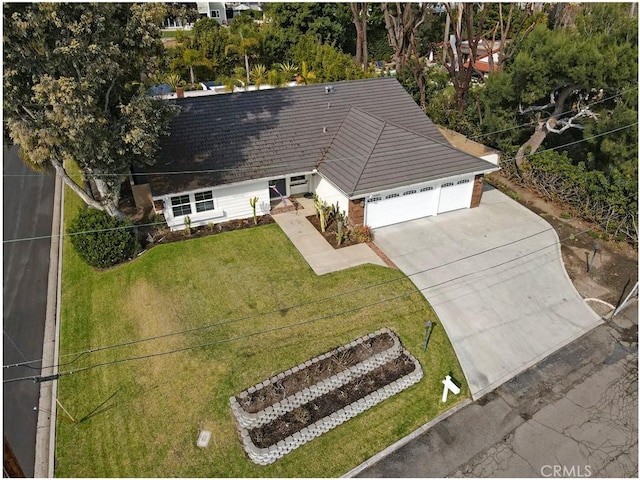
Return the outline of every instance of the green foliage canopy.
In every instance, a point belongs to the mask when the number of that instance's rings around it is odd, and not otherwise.
[[[122,176],[127,174],[132,163],[152,164],[161,134],[172,111],[166,103],[148,98],[144,93],[143,81],[156,73],[163,60],[164,50],[159,38],[158,19],[163,15],[156,4],[67,4],[37,3],[33,4],[8,4],[4,6],[4,99],[3,108],[7,129],[12,140],[21,147],[22,156],[31,165],[54,168],[67,184],[88,204],[100,209],[106,209],[111,215],[124,218],[117,206]],[[76,161],[85,177],[94,179],[101,198],[94,198],[73,182],[66,173],[63,163],[68,160]]]

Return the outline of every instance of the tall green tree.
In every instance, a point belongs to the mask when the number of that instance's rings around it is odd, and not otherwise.
[[[143,82],[157,73],[164,56],[158,25],[164,16],[164,9],[155,4],[78,3],[62,4],[53,3],[11,4],[3,5],[4,32],[4,88],[3,109],[6,126],[11,139],[19,145],[24,161],[33,166],[51,169],[89,205],[120,219],[125,218],[118,207],[121,183],[134,163],[153,164],[159,140],[172,110],[165,102],[148,98],[144,93]],[[66,162],[70,160],[75,161],[85,177],[95,183],[99,194],[88,193],[67,174]]]
[[[272,3],[268,2],[263,5],[265,16],[268,22],[281,28],[284,32],[284,38],[290,48],[296,45],[300,37],[310,33],[315,38],[319,38],[321,43],[332,43],[340,49],[344,49],[347,27],[352,23],[352,14],[348,4],[327,2],[326,3],[302,2]]]
[[[250,85],[250,70],[249,57],[259,44],[258,36],[255,30],[248,28],[245,26],[238,26],[232,34],[225,48],[225,53],[236,53],[244,58],[246,81],[246,86]]]

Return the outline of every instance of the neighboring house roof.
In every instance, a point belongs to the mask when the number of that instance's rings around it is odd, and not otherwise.
[[[475,68],[480,72],[485,73],[490,73],[493,71],[497,71],[501,70],[498,64],[499,59],[497,53],[493,53],[493,70],[491,64],[489,62],[489,56],[485,55],[477,57],[474,63]],[[469,68],[470,63],[471,62],[467,61],[463,64],[465,68]]]
[[[308,172],[316,168],[350,197],[404,184],[494,169],[492,164],[453,148],[395,78],[377,78],[332,83],[330,89],[324,84],[172,100],[180,105],[182,112],[170,123],[170,136],[161,138],[161,147],[156,164],[147,170],[153,195],[161,195],[262,178]]]

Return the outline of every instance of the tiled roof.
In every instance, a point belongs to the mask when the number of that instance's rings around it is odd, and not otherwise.
[[[452,147],[396,80],[391,77],[332,83],[333,91],[327,94],[324,84],[180,99],[175,100],[183,111],[170,124],[170,136],[161,138],[161,148],[156,164],[147,169],[153,195],[186,191],[210,186],[311,171],[314,167],[349,195],[458,174],[494,169],[492,164],[459,151]]]

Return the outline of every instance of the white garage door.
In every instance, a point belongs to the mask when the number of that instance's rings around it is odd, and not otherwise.
[[[365,209],[365,224],[373,228],[380,227],[436,214],[438,195],[438,190],[432,186],[422,186],[420,187],[412,187],[383,195],[372,196],[367,201]]]
[[[438,209],[438,213],[442,213],[446,212],[470,207],[471,200],[473,189],[473,183],[469,177],[455,181],[449,181],[445,182],[440,185],[440,196]]]

